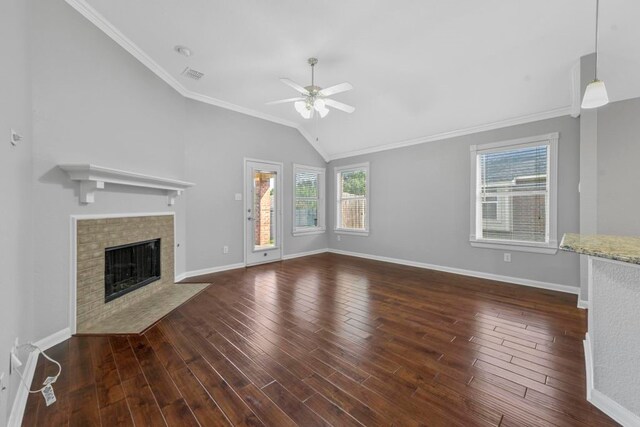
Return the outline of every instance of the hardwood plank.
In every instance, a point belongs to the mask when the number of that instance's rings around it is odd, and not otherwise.
[[[348,393],[342,390],[318,375],[315,374],[305,380],[314,389],[350,415],[364,425],[370,426],[379,425],[389,425],[390,423],[381,415]]]
[[[122,399],[109,404],[107,406],[100,408],[100,418],[103,426],[135,426],[129,408],[125,399]]]
[[[329,425],[325,421],[306,406],[285,388],[277,382],[272,382],[261,390],[298,425],[311,427],[316,426],[325,426]]]
[[[272,401],[260,390],[253,384],[249,384],[240,390],[239,391],[239,395],[265,425],[270,426],[296,426],[295,422],[277,405]]]
[[[101,426],[100,414],[98,405],[98,401],[96,391],[94,384],[90,384],[70,391],[69,396],[69,426]]]
[[[328,421],[331,425],[338,426],[360,427],[363,425],[343,410],[341,408],[319,394],[315,394],[305,401],[305,404],[315,412]]]
[[[231,424],[222,411],[189,369],[185,362],[171,344],[166,339],[160,328],[155,327],[148,331],[145,335],[158,356],[158,358],[165,368],[199,423],[204,426],[227,426]],[[195,358],[189,357],[189,361],[195,360]]]
[[[135,425],[166,425],[163,415],[142,371],[133,351],[126,337],[111,337],[110,341],[116,366],[118,371],[124,393],[130,409],[135,408],[131,414]]]
[[[120,378],[116,367],[115,362],[108,339],[104,337],[92,337],[89,342],[94,363],[94,379],[96,388],[99,407],[101,409],[119,402],[125,398],[124,392],[121,386]]]
[[[203,385],[209,394],[219,406],[232,424],[242,426],[255,426],[263,424],[253,412],[233,390],[226,381],[217,374],[213,368],[202,359],[198,359],[189,363],[189,368]]]

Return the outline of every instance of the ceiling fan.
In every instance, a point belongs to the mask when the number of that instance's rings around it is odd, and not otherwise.
[[[329,96],[348,91],[354,88],[349,82],[342,83],[323,89],[314,84],[314,67],[318,62],[318,58],[309,58],[308,63],[311,67],[311,85],[304,87],[286,78],[280,78],[281,82],[291,87],[304,96],[269,102],[266,105],[271,105],[292,102],[294,102],[294,107],[303,118],[308,119],[312,118],[316,111],[323,119],[329,112],[328,106],[348,113],[355,111],[355,107],[328,98]]]

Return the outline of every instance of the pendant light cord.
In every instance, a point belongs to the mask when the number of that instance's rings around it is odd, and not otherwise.
[[[596,19],[595,40],[595,57],[595,80],[598,80],[598,50],[599,28],[599,0],[596,0]]]

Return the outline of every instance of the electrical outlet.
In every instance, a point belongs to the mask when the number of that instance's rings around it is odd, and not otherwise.
[[[504,262],[511,262],[511,253],[504,253]]]
[[[337,235],[336,238],[337,241],[341,241],[341,236],[339,235]]]
[[[229,247],[227,246],[223,246],[223,252],[224,254],[228,254],[229,252]]]
[[[235,200],[237,201],[241,201],[242,199],[242,193],[235,193]]]

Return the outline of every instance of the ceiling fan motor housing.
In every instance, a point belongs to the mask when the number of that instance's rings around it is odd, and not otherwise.
[[[314,96],[318,94],[322,88],[318,86],[314,85],[310,85],[305,87],[306,90],[309,91],[310,95]]]

